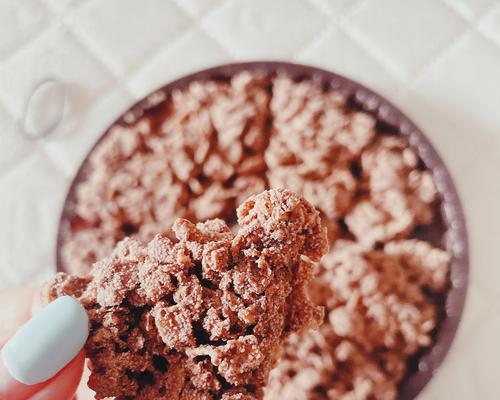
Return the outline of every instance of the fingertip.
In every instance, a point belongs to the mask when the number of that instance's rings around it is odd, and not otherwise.
[[[77,300],[68,296],[63,296],[51,303],[20,328],[7,342],[1,352],[1,357],[11,376],[24,384],[31,385],[46,381],[52,377],[70,362],[82,348],[88,336],[88,316],[85,310]]]
[[[50,382],[29,399],[31,400],[69,400],[73,398],[80,383],[83,372],[85,358],[83,350],[78,353],[78,354],[68,365],[53,378],[49,381]]]
[[[87,359],[84,364],[84,368],[81,380],[76,392],[76,398],[79,400],[94,400],[96,395],[94,391],[88,387],[88,383],[91,373],[89,367],[89,363]]]
[[[80,345],[73,353],[74,357],[52,377],[42,382],[31,385],[24,384],[12,376],[4,361],[5,346],[1,349],[0,366],[0,400],[25,400],[29,399],[48,400],[68,400],[72,399],[81,380],[85,357]],[[28,288],[24,289],[0,290],[0,304],[2,304],[2,312],[0,316],[0,348],[15,331],[19,332],[18,327],[29,319],[33,311],[40,310],[40,301],[39,288]],[[50,324],[45,324],[46,330],[54,325],[54,320]],[[51,369],[52,365],[46,367],[42,366],[42,370]],[[49,357],[49,364],[53,363],[53,357]],[[12,361],[8,356],[6,361]],[[72,332],[79,329],[73,328]],[[86,325],[85,330],[89,329]]]
[[[69,400],[73,397],[80,382],[82,376],[85,357],[82,349],[75,358],[68,363],[63,369],[52,378],[47,381],[39,383],[35,385],[26,385],[14,379],[9,373],[2,363],[0,363],[0,400],[61,400]]]

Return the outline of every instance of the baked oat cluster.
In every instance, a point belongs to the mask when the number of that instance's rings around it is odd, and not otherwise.
[[[75,210],[78,217],[74,222],[74,236],[63,246],[62,255],[64,264],[73,272],[85,272],[93,262],[106,256],[120,239],[131,236],[142,241],[149,241],[158,233],[164,233],[179,216],[198,221],[217,217],[235,222],[234,210],[250,195],[262,192],[266,187],[264,152],[267,144],[268,105],[270,96],[268,91],[269,81],[259,76],[243,73],[236,76],[230,84],[218,82],[195,82],[184,91],[175,91],[162,113],[168,113],[168,118],[160,119],[145,116],[130,127],[114,126],[106,137],[92,153],[88,161],[90,172],[85,180],[77,186]]]
[[[285,188],[303,196],[315,206],[328,230],[330,252],[316,269],[317,276],[312,283],[311,294],[318,303],[326,307],[324,322],[319,331],[291,336],[282,361],[272,375],[266,394],[266,399],[394,399],[397,395],[397,386],[407,371],[408,359],[430,344],[440,316],[438,299],[447,290],[450,259],[448,253],[419,238],[418,232],[435,223],[439,201],[432,174],[404,138],[377,121],[373,116],[356,108],[339,92],[311,80],[294,80],[284,75],[266,76],[242,71],[230,80],[193,82],[185,89],[177,90],[151,112],[146,112],[128,126],[115,126],[97,147],[87,164],[87,174],[77,187],[72,233],[63,245],[62,258],[67,270],[86,272],[93,261],[104,257],[125,235],[146,242],[160,232],[171,238],[170,226],[178,216],[197,221],[215,217],[224,219],[230,226],[235,222],[234,208],[246,196],[271,188]]]
[[[327,313],[324,322],[319,331],[290,337],[283,359],[272,373],[267,389],[266,399],[286,398],[291,399],[393,399],[397,397],[396,386],[406,373],[406,361],[421,348],[432,344],[432,332],[436,327],[438,312],[435,305],[430,302],[422,288],[438,291],[443,290],[447,284],[447,271],[450,260],[448,253],[432,247],[425,242],[410,239],[386,243],[383,249],[370,249],[355,242],[338,240],[336,246],[323,260],[310,292],[314,301],[325,306]]]
[[[326,230],[322,227],[318,212],[305,200],[285,190],[271,190],[249,198],[238,209],[239,232],[234,235],[223,220],[215,219],[196,224],[180,218],[173,223],[174,241],[158,235],[145,246],[136,240],[127,238],[118,243],[110,256],[96,263],[89,274],[82,277],[60,273],[44,288],[44,300],[49,302],[62,295],[76,296],[86,308],[91,324],[90,335],[85,347],[91,373],[88,384],[97,394],[96,398],[113,397],[117,400],[125,399],[242,400],[260,399],[271,368],[276,364],[281,344],[288,335],[319,324],[323,318],[323,310],[309,301],[306,286],[312,278],[313,266],[327,250]]]
[[[358,241],[369,245],[407,236],[417,226],[432,223],[434,216],[434,207],[437,193],[430,171],[423,171],[418,168],[419,160],[414,151],[398,137],[381,136],[365,150],[361,156],[361,169],[366,187],[364,197],[360,199],[346,216],[345,221],[349,229],[356,237]]]

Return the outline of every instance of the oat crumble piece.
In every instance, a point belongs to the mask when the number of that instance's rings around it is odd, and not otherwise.
[[[381,136],[361,154],[362,175],[368,190],[365,197],[360,199],[346,217],[345,221],[349,229],[359,241],[371,245],[377,242],[384,242],[394,239],[403,238],[407,235],[418,225],[425,225],[432,222],[434,215],[434,208],[437,196],[437,191],[431,173],[426,170],[422,171],[418,167],[419,158],[412,149],[405,143],[403,139],[395,136]]]
[[[270,371],[277,361],[281,344],[288,335],[317,325],[323,318],[322,309],[309,301],[306,286],[312,278],[313,266],[327,250],[326,230],[322,227],[319,214],[309,202],[285,190],[271,190],[247,199],[237,210],[240,229],[235,235],[221,219],[195,224],[180,218],[174,224],[175,241],[158,235],[146,245],[128,237],[119,243],[109,257],[95,263],[90,273],[83,277],[59,273],[44,288],[44,301],[49,302],[62,295],[71,295],[79,299],[88,312],[91,326],[90,335],[85,347],[91,372],[88,384],[97,394],[97,399],[114,396],[115,400],[136,399],[260,399]]]

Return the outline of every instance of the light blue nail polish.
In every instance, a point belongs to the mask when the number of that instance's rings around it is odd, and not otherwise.
[[[1,352],[1,359],[11,376],[20,382],[29,385],[39,383],[51,378],[76,356],[83,346],[89,334],[88,317],[85,310],[77,300],[68,296],[59,298],[50,304],[19,329],[17,333],[7,342]]]

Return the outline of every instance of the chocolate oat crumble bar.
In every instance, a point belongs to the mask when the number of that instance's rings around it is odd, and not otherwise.
[[[322,226],[319,214],[312,205],[302,198],[286,190],[269,190],[246,200],[237,210],[239,229],[235,235],[220,218],[194,224],[185,219],[178,219],[173,223],[174,240],[159,235],[145,245],[133,239],[123,239],[108,257],[94,264],[90,273],[82,277],[60,273],[45,286],[44,299],[49,302],[62,295],[70,295],[79,299],[88,312],[91,324],[90,335],[85,347],[91,373],[88,384],[97,394],[96,398],[113,397],[117,400],[134,399],[207,399],[241,400],[261,399],[269,373],[278,360],[281,344],[288,335],[319,324],[323,317],[323,310],[308,299],[307,286],[313,276],[313,266],[327,250],[326,230]]]

